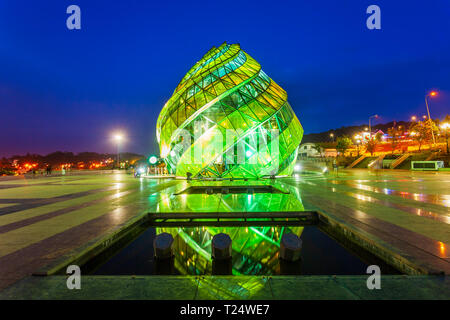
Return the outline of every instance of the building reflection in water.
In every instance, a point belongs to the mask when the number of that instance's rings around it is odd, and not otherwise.
[[[213,274],[213,266],[211,254],[211,242],[214,235],[220,233],[226,233],[232,238],[232,275],[271,275],[280,273],[278,255],[281,237],[285,233],[294,233],[300,237],[304,227],[288,227],[284,226],[274,227],[270,226],[258,227],[251,226],[249,227],[194,227],[172,228],[157,228],[157,234],[164,232],[170,233],[174,238],[173,250],[174,252],[174,264],[176,269],[180,274],[191,275],[209,275]]]
[[[300,262],[294,263],[280,263],[278,257],[281,237],[286,233],[293,233],[300,237],[304,228],[300,226],[247,226],[233,227],[211,226],[157,228],[156,233],[168,232],[173,235],[174,267],[177,273],[183,275],[199,275],[192,280],[199,282],[199,290],[205,295],[216,298],[232,298],[237,299],[248,298],[266,286],[267,276],[283,273],[290,274],[300,274]],[[223,212],[238,211],[247,212],[304,211],[298,190],[274,182],[275,187],[283,191],[279,193],[227,194],[181,194],[169,196],[159,203],[159,212]],[[232,238],[232,260],[215,263],[211,256],[211,242],[214,235],[220,233],[226,233]],[[201,277],[210,274],[222,275],[229,274],[234,276],[245,275],[255,275],[260,277]],[[263,184],[272,184],[272,182],[264,182]]]

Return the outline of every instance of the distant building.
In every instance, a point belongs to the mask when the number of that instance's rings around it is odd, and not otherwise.
[[[321,157],[323,156],[323,152],[319,152],[314,148],[316,144],[314,143],[305,143],[300,145],[298,153],[298,157]]]
[[[337,150],[334,148],[328,148],[324,150],[324,156],[327,157],[337,157],[338,153],[337,155]]]

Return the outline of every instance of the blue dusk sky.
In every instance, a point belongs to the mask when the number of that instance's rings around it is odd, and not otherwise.
[[[156,151],[155,127],[158,114],[185,73],[212,47],[224,42],[237,43],[262,65],[264,71],[288,93],[288,98],[307,134],[350,125],[366,124],[370,115],[379,114],[378,122],[409,119],[413,115],[421,116],[426,113],[424,96],[431,89],[439,89],[440,95],[430,101],[432,118],[443,118],[450,110],[450,0],[411,1],[367,1],[363,0],[295,1],[146,1],[44,0],[38,1],[0,0],[0,156],[10,156],[27,152],[45,154],[56,150],[79,152],[83,151],[116,152],[109,136],[118,128],[127,134],[127,141],[124,150],[148,155]],[[381,7],[381,30],[369,30],[366,26],[366,8],[373,3]],[[81,30],[68,30],[66,26],[66,8],[73,3],[81,8]]]

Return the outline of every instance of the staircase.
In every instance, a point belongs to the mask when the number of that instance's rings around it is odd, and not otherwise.
[[[440,152],[433,152],[423,161],[430,161],[434,159],[439,153]]]
[[[348,166],[346,167],[348,168],[352,168],[358,164],[359,163],[366,158],[366,155],[363,155],[361,156]]]
[[[409,153],[405,153],[405,154],[401,156],[391,163],[391,169],[394,169],[409,157],[412,155]]]
[[[379,168],[382,168],[382,163],[385,156],[385,154],[382,154],[368,165],[368,168],[370,168],[374,165],[378,163],[379,164],[380,164]]]

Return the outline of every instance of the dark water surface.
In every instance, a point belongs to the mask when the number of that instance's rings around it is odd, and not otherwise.
[[[211,227],[149,228],[120,248],[111,249],[108,253],[82,267],[84,273],[99,275],[153,275],[157,274],[194,275],[226,274],[241,275],[271,275],[288,274],[311,275],[361,275],[366,274],[367,267],[372,264],[380,266],[382,274],[396,274],[400,273],[377,258],[365,252],[355,253],[359,250],[345,248],[332,238],[315,226],[297,227],[299,226],[287,227],[275,226],[273,227]],[[227,264],[213,265],[210,255],[210,242],[213,235],[223,231],[231,236],[233,243],[232,261]],[[300,261],[292,263],[283,262],[278,259],[279,244],[282,234],[290,232],[300,235],[303,244],[301,257]],[[169,232],[174,238],[174,261],[159,262],[153,258],[153,240],[160,232]]]

